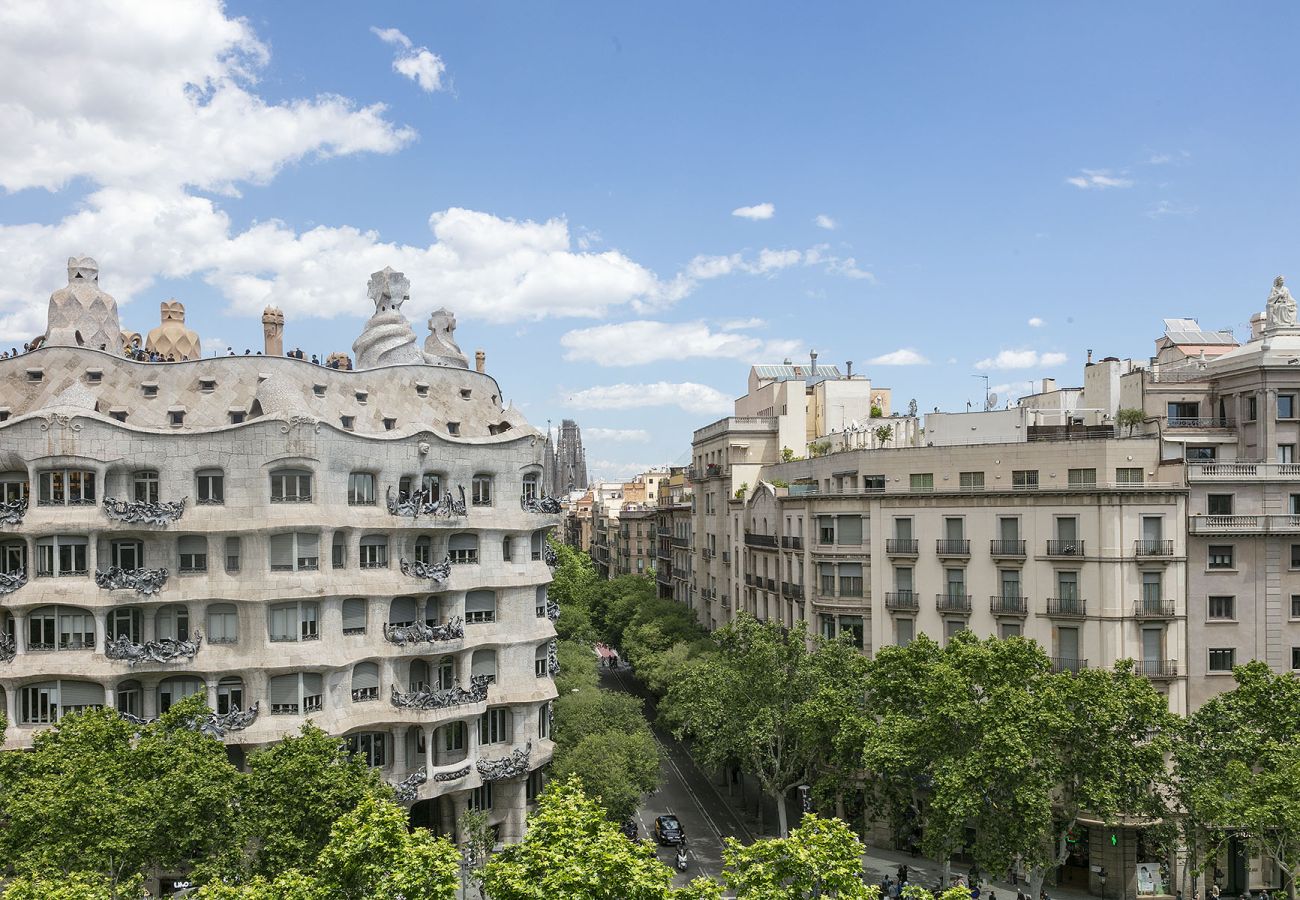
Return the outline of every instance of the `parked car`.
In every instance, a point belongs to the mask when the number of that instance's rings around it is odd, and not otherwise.
[[[685,838],[684,830],[676,815],[659,815],[654,821],[654,836],[658,844],[665,846],[677,845],[683,842]]]

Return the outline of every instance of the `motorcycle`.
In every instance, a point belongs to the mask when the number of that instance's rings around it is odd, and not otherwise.
[[[676,867],[678,871],[683,872],[687,871],[688,860],[685,841],[684,838],[677,848],[676,855]]]

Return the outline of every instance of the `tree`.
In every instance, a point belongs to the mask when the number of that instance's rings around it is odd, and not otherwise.
[[[793,461],[797,458],[793,450],[789,447],[783,447],[781,451],[781,458],[782,462],[789,462]]]
[[[862,749],[867,733],[876,723],[866,714],[865,699],[870,661],[844,636],[834,640],[820,640],[817,650],[810,658],[812,690],[803,705],[804,723],[812,745],[819,750],[813,765],[813,785],[816,795],[834,806],[835,815],[845,819],[845,797],[848,792],[862,790],[865,785],[865,772],[862,766]]]
[[[1294,900],[1300,865],[1300,678],[1273,674],[1265,662],[1255,661],[1234,670],[1235,688],[1212,699],[1190,716],[1175,745],[1175,769],[1179,798],[1196,828],[1195,843],[1214,854],[1231,835],[1240,839],[1251,853],[1271,856],[1287,878],[1288,895]]]
[[[874,427],[873,433],[879,443],[883,445],[891,440],[893,436],[893,428],[890,424]]]
[[[1122,428],[1127,427],[1129,436],[1132,435],[1134,428],[1142,424],[1145,419],[1145,414],[1141,409],[1133,408],[1122,408],[1118,410],[1116,419],[1117,425]]]
[[[444,836],[435,838],[426,828],[409,829],[408,815],[404,808],[390,801],[367,795],[354,810],[341,817],[331,829],[329,841],[318,857],[314,869],[320,895],[338,900],[387,900],[399,897],[409,900],[452,900],[457,887],[460,861],[459,853]]]
[[[786,794],[797,785],[807,780],[818,751],[807,722],[811,714],[807,704],[814,687],[804,622],[789,630],[774,622],[761,622],[744,614],[713,634],[719,652],[687,670],[681,679],[670,686],[666,697],[679,739],[689,733],[704,764],[716,767],[739,763],[758,779],[764,793],[776,803],[781,836],[788,834]]]
[[[600,806],[585,795],[579,779],[553,780],[542,794],[523,841],[503,849],[484,868],[484,884],[493,900],[656,900],[719,897],[716,884],[695,884],[690,890],[672,891],[672,871],[657,860],[654,850],[647,844],[630,842],[605,816]]]
[[[863,846],[851,829],[838,819],[823,819],[809,814],[786,838],[761,839],[747,846],[729,837],[725,840],[723,878],[738,900],[803,900],[810,897],[843,898],[847,900],[877,900],[880,887],[864,885],[861,878]]]
[[[874,404],[870,407],[869,417],[874,419],[883,417],[883,410],[881,406]]]
[[[59,873],[48,878],[30,874],[22,875],[9,882],[2,895],[3,900],[118,900],[134,900],[145,897],[142,877],[138,875],[115,884],[103,875],[83,872]]]
[[[658,787],[660,780],[660,758],[657,746],[643,719],[631,733],[609,730],[586,736],[563,754],[557,753],[551,769],[556,778],[580,776],[589,795],[604,806],[611,821],[623,822],[636,813],[642,796]]]
[[[248,756],[249,773],[242,795],[242,832],[253,855],[253,872],[271,876],[292,868],[308,871],[328,841],[335,822],[368,797],[392,797],[391,790],[381,783],[377,774],[362,758],[348,753],[343,742],[307,722],[297,736],[289,736]]]
[[[487,812],[478,809],[470,808],[461,813],[459,823],[462,832],[465,836],[463,858],[464,863],[470,872],[470,877],[476,886],[481,900],[486,899],[482,869],[490,859],[496,842],[496,834]]]
[[[0,853],[18,873],[47,878],[55,873],[80,872],[103,881],[111,894],[124,890],[152,868],[180,869],[195,865],[203,878],[233,868],[238,849],[235,809],[243,777],[229,763],[222,743],[189,727],[208,710],[200,696],[185,699],[158,721],[139,728],[107,709],[66,714],[55,727],[36,734],[33,752],[0,754],[0,814],[6,825],[0,832]]]

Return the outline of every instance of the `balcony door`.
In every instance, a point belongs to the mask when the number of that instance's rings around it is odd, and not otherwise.
[[[1163,628],[1143,628],[1142,633],[1142,658],[1144,671],[1151,673],[1158,671],[1160,661],[1162,657],[1163,643]]]
[[[1079,629],[1075,627],[1058,627],[1057,632],[1057,655],[1061,667],[1074,671],[1078,670],[1079,652]]]

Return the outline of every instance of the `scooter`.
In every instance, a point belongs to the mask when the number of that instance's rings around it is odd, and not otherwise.
[[[688,862],[685,839],[683,838],[676,851],[676,867],[678,871],[684,872],[687,870]]]

